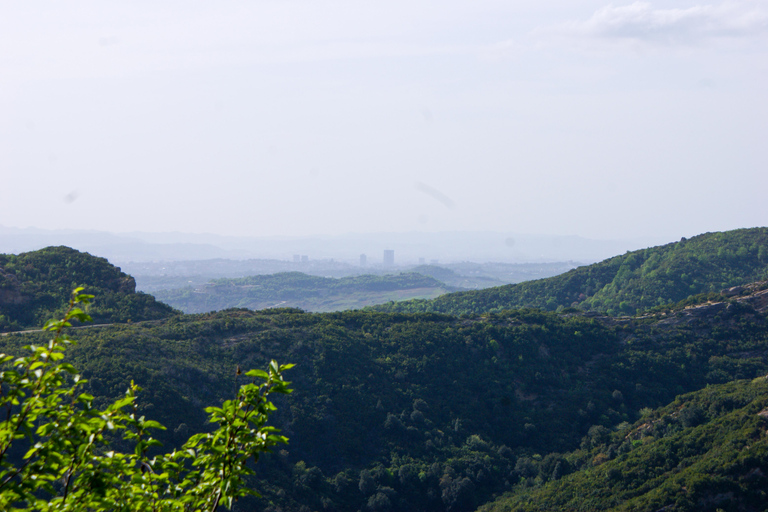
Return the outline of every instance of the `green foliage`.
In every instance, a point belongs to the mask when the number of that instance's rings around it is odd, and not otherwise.
[[[251,370],[244,375],[253,382],[238,387],[236,399],[223,402],[221,407],[207,407],[209,422],[218,426],[215,430],[194,435],[177,450],[164,454],[151,454],[161,443],[153,437],[153,430],[164,429],[160,423],[139,415],[136,394],[141,389],[132,382],[124,395],[104,408],[96,407],[93,396],[83,390],[86,383],[71,364],[63,362],[64,354],[72,342],[63,331],[75,320],[83,322],[91,319],[77,304],[89,304],[93,296],[78,293],[83,289],[77,288],[62,320],[49,320],[43,329],[55,335],[46,345],[25,347],[32,353],[26,357],[0,356],[0,408],[6,412],[0,426],[0,509],[5,510],[66,510],[155,511],[216,510],[221,505],[231,508],[236,499],[259,494],[247,486],[246,478],[254,472],[247,464],[277,444],[288,442],[276,428],[265,425],[269,415],[276,409],[268,396],[273,393],[289,394],[291,390],[281,374],[293,365],[280,366],[272,360],[267,371]],[[122,451],[110,447],[109,439],[133,449]]]
[[[216,279],[205,287],[162,290],[154,293],[156,298],[188,313],[201,313],[237,307],[252,309],[263,309],[280,304],[312,311],[330,311],[357,308],[404,297],[433,297],[454,289],[433,278],[415,273],[406,273],[395,275],[365,275],[339,278],[317,277],[298,272],[285,272],[274,274],[252,276],[234,279]]]
[[[290,449],[262,455],[252,478],[264,497],[248,503],[251,508],[267,511],[332,510],[469,511],[507,490],[520,497],[592,470],[613,484],[624,469],[601,474],[624,455],[638,454],[637,468],[657,468],[665,474],[663,454],[670,453],[669,464],[682,460],[673,444],[656,453],[643,451],[669,433],[697,430],[718,421],[728,402],[684,402],[674,421],[653,423],[648,434],[618,441],[634,421],[636,427],[660,418],[657,408],[681,394],[705,388],[716,391],[725,382],[768,374],[768,327],[764,301],[753,286],[740,291],[702,295],[636,318],[603,317],[574,308],[557,313],[529,309],[458,316],[430,313],[409,314],[362,311],[314,315],[290,308],[256,311],[233,309],[210,314],[173,316],[154,323],[128,324],[78,331],[79,344],[67,350],[68,359],[81,369],[95,408],[102,410],[123,397],[131,379],[146,389],[134,415],[154,418],[170,428],[153,432],[156,439],[181,451],[189,433],[208,433],[211,429],[199,405],[225,399],[239,385],[229,370],[235,363],[259,368],[278,356],[300,363],[295,380],[301,392],[281,398],[269,421],[292,437]],[[712,483],[726,475],[731,459],[715,457],[691,474],[690,480]],[[46,335],[29,332],[0,337],[0,349],[16,354],[25,343],[43,344]],[[126,439],[115,438],[119,451],[130,453]],[[608,494],[594,496],[608,506]],[[643,472],[629,480],[640,484]],[[725,433],[730,424],[716,423]],[[738,439],[724,436],[717,443]]]
[[[17,330],[39,326],[52,316],[60,316],[63,312],[60,306],[68,301],[71,290],[77,287],[86,287],[99,297],[89,306],[89,314],[98,323],[105,323],[161,319],[177,313],[172,308],[155,300],[153,296],[135,292],[135,280],[103,258],[99,258],[65,247],[49,247],[41,250],[15,255],[0,255],[0,331]]]
[[[223,399],[237,385],[228,370],[235,364],[260,367],[279,356],[300,364],[294,380],[301,392],[285,397],[272,417],[275,425],[291,436],[291,447],[262,459],[256,469],[261,509],[363,510],[370,506],[393,510],[468,511],[524,480],[533,486],[573,472],[582,466],[566,456],[589,438],[584,450],[597,448],[615,425],[634,422],[642,409],[659,407],[679,394],[740,378],[768,374],[768,328],[765,315],[736,300],[644,318],[619,319],[523,310],[460,318],[435,314],[386,314],[362,311],[315,315],[292,309],[230,310],[211,314],[176,316],[155,324],[123,325],[78,331],[79,344],[67,352],[88,380],[85,390],[106,403],[119,397],[132,378],[145,389],[137,414],[155,418],[170,428],[154,435],[165,444],[181,448],[188,432],[206,432],[205,418],[198,413],[199,404]],[[5,352],[43,336],[37,332],[0,337]]]
[[[768,279],[768,228],[753,228],[715,233],[709,233],[662,246],[631,252],[591,265],[577,268],[555,277],[476,291],[451,293],[431,300],[415,300],[376,306],[375,310],[395,312],[437,312],[453,314],[480,313],[523,307],[535,307],[552,311],[562,308],[574,307],[616,315],[631,315],[647,309],[680,301],[691,295],[715,292],[738,285]]]
[[[665,407],[651,412],[633,425],[623,425],[594,439],[591,428],[580,450],[564,455],[565,459],[580,470],[560,479],[553,479],[543,486],[524,481],[507,495],[482,508],[482,512],[558,510],[591,511],[667,510],[671,511],[764,510],[767,498],[765,490],[768,478],[768,382],[762,377],[753,381],[740,381],[714,386],[680,397]]]

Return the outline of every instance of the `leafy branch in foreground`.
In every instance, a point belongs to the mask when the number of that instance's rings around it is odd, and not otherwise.
[[[65,349],[73,342],[64,331],[73,321],[90,321],[90,317],[79,305],[89,303],[94,296],[80,293],[82,288],[74,290],[64,319],[47,321],[43,329],[54,335],[46,346],[27,346],[32,355],[18,358],[0,353],[0,510],[71,511],[91,510],[140,511],[215,511],[221,506],[231,507],[235,499],[259,493],[247,487],[245,477],[253,472],[246,464],[277,444],[288,442],[274,427],[267,426],[268,414],[277,409],[269,399],[271,393],[288,393],[292,391],[282,374],[293,366],[271,362],[266,370],[252,370],[244,374],[253,381],[240,387],[234,400],[225,401],[220,407],[207,407],[210,422],[219,425],[213,432],[193,435],[178,451],[150,457],[149,449],[160,444],[151,434],[152,429],[165,429],[160,423],[138,416],[136,398],[140,388],[132,382],[124,397],[101,410],[94,407],[94,397],[81,389],[86,382],[71,364],[63,362]],[[134,446],[133,452],[125,453],[111,449],[106,438],[118,438]]]

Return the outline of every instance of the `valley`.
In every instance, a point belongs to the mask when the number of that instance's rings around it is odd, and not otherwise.
[[[189,434],[207,429],[202,408],[230,397],[238,385],[235,367],[260,368],[272,359],[296,364],[290,375],[295,392],[276,401],[274,423],[290,440],[288,446],[260,459],[252,484],[263,497],[244,499],[237,509],[275,511],[334,510],[430,511],[515,510],[752,510],[766,498],[761,494],[768,468],[768,441],[762,411],[768,406],[764,376],[768,374],[768,286],[761,252],[768,239],[764,229],[708,235],[637,256],[631,254],[541,281],[514,285],[548,292],[543,299],[573,294],[562,284],[603,275],[603,310],[570,304],[547,308],[514,307],[503,309],[483,297],[508,297],[507,288],[451,293],[434,300],[470,308],[450,313],[397,311],[405,302],[353,311],[313,313],[294,307],[276,307],[255,311],[252,305],[187,315],[173,309],[132,309],[130,324],[121,309],[94,309],[114,325],[71,331],[77,341],[66,357],[88,380],[88,389],[102,405],[119,397],[132,379],[144,389],[139,398],[139,412],[167,426],[157,437],[167,447],[178,446]],[[48,282],[70,283],[85,277],[57,277],[104,264],[90,255],[59,250],[7,258],[3,275],[35,305],[54,292]],[[221,280],[214,284],[245,299],[251,292],[275,294],[287,302],[301,281],[322,288],[373,289],[434,283],[434,278],[418,274],[328,280],[298,273]],[[45,342],[46,334],[32,331],[0,336],[0,352],[17,353],[23,345]],[[648,304],[635,290],[651,290],[655,301],[638,314],[610,315],[624,302]],[[14,304],[1,305],[6,325],[29,325]],[[678,271],[699,285],[681,299],[673,277]],[[117,289],[119,305],[136,292]],[[655,284],[663,273],[671,284],[666,289]],[[106,266],[101,275],[121,276]],[[665,270],[670,254],[674,256],[672,271]],[[688,255],[686,245],[696,247],[695,258]],[[94,278],[93,288],[108,290]]]

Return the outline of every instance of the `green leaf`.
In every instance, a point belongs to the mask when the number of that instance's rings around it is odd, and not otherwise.
[[[248,377],[252,377],[256,378],[256,377],[264,379],[268,379],[270,375],[266,372],[262,370],[258,370],[254,369],[255,370],[250,370],[244,374]]]

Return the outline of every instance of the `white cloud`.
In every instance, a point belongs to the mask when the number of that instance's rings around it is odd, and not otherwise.
[[[567,22],[554,28],[554,32],[575,36],[667,42],[689,42],[712,38],[738,38],[768,33],[768,11],[745,2],[733,2],[716,5],[697,5],[687,8],[657,9],[647,2],[635,2],[629,5],[621,6],[608,5],[597,10],[588,20]]]

